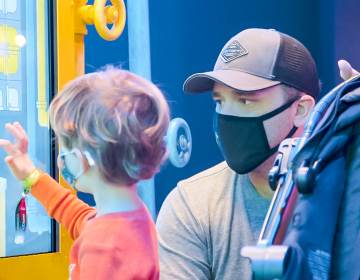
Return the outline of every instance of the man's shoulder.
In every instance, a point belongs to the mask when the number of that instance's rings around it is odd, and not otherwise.
[[[231,193],[231,186],[233,183],[235,173],[231,170],[225,162],[222,162],[191,177],[181,181],[177,185],[169,194],[162,205],[157,222],[158,228],[169,220],[169,215],[175,215],[177,219],[182,220],[184,224],[189,223],[188,219],[195,220],[198,225],[207,223],[208,218],[213,210],[213,203],[221,201],[225,204],[228,202],[223,198],[230,196],[225,194]],[[222,200],[218,200],[221,196]],[[174,216],[170,218],[174,220]]]
[[[215,199],[220,196],[223,196],[224,192],[230,192],[231,187],[234,183],[235,173],[230,169],[225,161],[224,161],[189,178],[179,181],[176,187],[170,192],[165,200],[163,205],[169,206],[170,208],[185,207],[188,209],[199,209],[204,207],[207,208],[210,201]]]
[[[234,173],[229,167],[225,161],[224,161],[212,167],[198,173],[186,179],[179,181],[177,187],[183,190],[192,190],[194,187],[194,191],[202,191],[206,188],[211,188],[217,185],[223,185],[227,183],[228,179],[230,179]]]
[[[171,200],[173,204],[176,202],[182,201],[186,203],[192,200],[199,200],[201,196],[201,200],[203,204],[207,197],[212,196],[223,189],[230,184],[232,177],[233,179],[234,172],[230,169],[225,161],[224,161],[214,166],[196,174],[186,179],[179,181],[177,185],[169,194],[164,202],[170,203]]]
[[[195,207],[202,205],[206,205],[208,201],[220,195],[221,196],[223,192],[230,189],[234,179],[235,174],[229,167],[225,161],[210,168],[198,173],[193,176],[183,180],[179,181],[176,187],[172,191],[170,195],[176,200],[182,200],[184,203],[193,205]]]

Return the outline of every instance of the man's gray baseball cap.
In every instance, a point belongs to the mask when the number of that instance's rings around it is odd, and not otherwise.
[[[193,74],[184,83],[184,92],[198,93],[212,90],[215,82],[225,85],[237,91],[255,91],[271,87],[276,85],[282,83],[306,93],[312,96],[316,99],[319,93],[319,81],[315,62],[310,53],[299,41],[287,35],[272,29],[262,29],[255,28],[244,30],[229,40],[223,48],[217,60],[213,71]]]

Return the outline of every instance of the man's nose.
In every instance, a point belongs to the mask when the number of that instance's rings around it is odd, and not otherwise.
[[[220,106],[221,113],[224,114],[237,115],[239,110],[239,109],[236,105],[234,101],[225,100],[221,103],[223,104]]]

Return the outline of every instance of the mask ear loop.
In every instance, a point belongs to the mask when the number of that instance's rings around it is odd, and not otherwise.
[[[75,186],[77,181],[81,175],[85,172],[85,169],[86,167],[84,163],[84,159],[82,154],[79,149],[75,148],[71,150],[70,153],[74,153],[78,160],[80,160],[81,164],[81,169],[74,177],[74,186]]]
[[[87,151],[83,151],[82,156],[84,162],[86,162],[86,168],[85,172],[86,171],[92,167],[96,165],[94,160],[90,153]]]
[[[265,120],[269,119],[283,112],[292,106],[295,102],[301,98],[302,97],[297,97],[299,98],[296,98],[287,102],[276,109],[270,112],[258,117],[254,117],[257,118],[259,118],[264,121]]]
[[[292,128],[284,139],[276,146],[272,148],[271,149],[272,154],[273,154],[278,151],[278,150],[280,146],[282,141],[284,141],[284,140],[292,137],[296,132],[298,128],[299,127],[293,126]],[[299,100],[300,100],[301,97],[300,97],[293,99],[286,103],[282,106],[275,110],[278,114],[284,111],[292,106],[292,104]]]
[[[79,178],[79,177],[89,170],[92,166],[95,166],[95,162],[93,158],[89,152],[87,151],[81,152],[79,149],[75,148],[73,150],[68,153],[74,153],[79,160],[81,161],[82,165],[82,170],[79,171],[77,175],[75,175],[75,183]]]

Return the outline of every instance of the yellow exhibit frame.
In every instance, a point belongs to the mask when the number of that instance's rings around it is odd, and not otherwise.
[[[52,253],[36,254],[32,255],[0,258],[0,280],[11,279],[25,279],[29,280],[42,279],[68,279],[69,275],[68,271],[69,263],[69,252],[72,242],[66,230],[59,226],[58,237],[59,251]],[[84,72],[84,53],[83,40],[79,40],[75,34],[75,8],[74,1],[70,0],[57,0],[56,5],[56,49],[57,53],[55,61],[57,65],[56,69],[57,89],[60,90],[66,82],[76,77]],[[46,90],[45,55],[38,57],[38,67],[39,75],[38,80],[39,86],[38,103],[39,117],[38,121],[43,125],[47,125],[47,111],[40,105],[46,104]],[[44,19],[40,19],[37,28],[40,33],[38,43],[45,43],[45,36]],[[37,0],[37,13],[40,15],[44,13],[44,0]],[[39,52],[45,52],[45,47],[41,45]],[[59,183],[63,183],[61,179]]]
[[[84,37],[87,33],[86,24],[94,24],[96,29],[101,37],[106,40],[114,40],[118,38],[123,31],[125,25],[126,15],[125,5],[123,0],[111,0],[111,5],[106,7],[106,0],[94,0],[94,6],[87,5],[87,0],[56,0],[56,30],[54,30],[56,38],[56,43],[54,46],[56,53],[54,60],[55,64],[55,79],[57,90],[60,91],[67,82],[84,73]],[[66,230],[60,225],[57,237],[58,248],[57,252],[10,257],[0,258],[0,280],[15,279],[25,279],[30,280],[47,279],[58,280],[68,279],[69,275],[69,254],[72,242]],[[38,120],[39,126],[47,126],[48,122],[46,85],[47,75],[46,71],[45,36],[46,29],[44,16],[45,14],[44,5],[46,0],[37,0],[37,35],[38,53],[43,55],[38,55],[38,93],[37,100]],[[6,182],[1,182],[0,192],[6,190]],[[4,210],[0,215],[0,221],[6,219]],[[67,183],[60,177],[60,184],[67,187]],[[107,27],[108,23],[113,24],[112,30]],[[0,240],[0,245],[5,242],[5,240]]]

